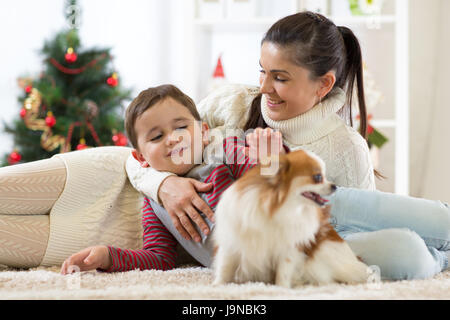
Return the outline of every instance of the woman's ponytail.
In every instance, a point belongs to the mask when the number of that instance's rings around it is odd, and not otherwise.
[[[360,133],[367,141],[367,115],[364,91],[363,74],[363,67],[361,49],[358,40],[352,31],[348,28],[343,26],[339,26],[338,29],[341,34],[345,44],[346,56],[345,66],[340,80],[338,85],[343,87],[346,86],[347,96],[347,110],[349,110],[349,114],[350,124],[353,125],[352,116],[352,104],[355,81],[356,79],[356,85],[358,100],[360,119]]]
[[[355,80],[356,82],[360,119],[360,133],[367,142],[367,113],[365,100],[363,76],[363,68],[361,48],[358,40],[352,31],[348,28],[343,26],[339,26],[338,29],[341,34],[344,41],[346,52],[346,61],[344,70],[342,74],[341,84],[346,85],[347,95],[347,110],[349,110],[349,117],[351,126],[353,126],[352,115],[352,103]],[[386,178],[378,171],[374,169],[374,175],[381,180]]]

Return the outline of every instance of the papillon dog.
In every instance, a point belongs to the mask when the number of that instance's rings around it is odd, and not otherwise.
[[[336,186],[325,179],[325,164],[319,157],[309,151],[300,150],[270,158],[270,166],[277,165],[275,174],[260,174],[267,163],[256,165],[234,183],[223,193],[216,209],[215,217],[216,221],[215,229],[212,235],[215,249],[213,258],[214,284],[254,281],[270,283],[286,287],[293,287],[305,284],[349,283],[353,284],[366,282],[369,274],[367,265],[362,262],[329,223],[329,207],[325,198],[335,192]]]

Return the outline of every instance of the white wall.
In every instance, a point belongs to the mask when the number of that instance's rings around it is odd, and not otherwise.
[[[450,63],[447,59],[450,54],[450,24],[444,15],[450,11],[450,0],[410,0],[410,95],[411,110],[410,119],[411,149],[410,153],[411,195],[450,201],[450,135],[446,125],[450,115],[447,103],[450,99],[450,80],[446,77],[450,72]],[[183,39],[184,17],[186,13],[186,0],[135,0],[131,1],[115,0],[79,0],[82,8],[81,40],[85,47],[96,46],[113,48],[114,64],[118,71],[123,85],[134,89],[134,93],[153,85],[168,82],[174,83],[191,95],[192,85],[186,81],[185,54],[190,39]],[[0,120],[11,121],[19,113],[17,77],[24,75],[36,76],[42,68],[41,58],[38,53],[45,41],[66,26],[63,14],[63,1],[45,0],[35,1],[18,0],[14,1],[0,1],[0,38],[3,44],[0,54]],[[0,130],[0,154],[11,151],[13,141]],[[242,68],[229,69],[233,56],[225,54],[224,68],[230,79],[234,79]],[[219,52],[210,52],[212,58],[206,67],[213,69],[216,56]],[[248,51],[245,61],[253,60],[258,49]],[[228,39],[226,34],[213,40],[220,43]],[[258,76],[258,66],[247,65],[247,68],[254,68]],[[248,78],[247,82],[256,83],[257,79]],[[376,74],[379,70],[372,68],[372,72]],[[389,80],[379,86],[389,85]]]
[[[410,150],[410,191],[412,195],[421,196],[424,192],[424,181],[427,173],[426,166],[428,159],[426,151],[429,145],[428,141],[431,137],[431,122],[435,109],[436,98],[435,97],[436,81],[439,70],[437,62],[438,50],[437,52],[441,23],[439,13],[441,9],[442,0],[421,1],[423,0],[412,0],[410,4],[410,72],[411,76],[410,81]]]
[[[450,28],[446,14],[450,8],[450,2],[445,0],[411,0],[410,5],[410,141],[410,187],[411,195],[425,198],[442,200],[450,203],[450,135],[446,122],[450,117],[448,102],[450,98],[449,91],[450,81],[447,76],[450,71],[450,64],[447,60],[450,53],[450,41],[448,35]]]
[[[114,60],[114,67],[118,70],[121,83],[128,88],[132,88],[134,94],[151,86],[169,82],[176,84],[183,90],[185,89],[182,72],[183,54],[182,27],[182,17],[183,11],[179,9],[182,0],[135,0],[131,1],[115,0],[78,0],[82,10],[81,17],[80,36],[83,47],[111,47]],[[33,1],[27,0],[18,0],[14,1],[0,1],[0,38],[3,44],[0,53],[0,141],[0,155],[12,151],[12,137],[3,133],[3,120],[9,123],[18,115],[20,108],[17,98],[21,93],[17,83],[17,77],[25,75],[36,77],[42,69],[42,57],[38,54],[46,39],[50,39],[67,25],[63,13],[64,1],[46,0]]]
[[[182,54],[182,36],[181,29],[183,11],[179,8],[181,0],[136,0],[132,1],[114,0],[84,0],[79,2],[83,9],[83,21],[80,30],[80,35],[85,46],[107,46],[112,47],[115,60],[114,64],[121,73],[122,84],[134,87],[136,93],[148,87],[166,82],[170,82],[183,87],[181,72]]]
[[[37,1],[18,0],[16,1],[0,1],[0,38],[2,42],[0,53],[0,139],[0,155],[11,151],[12,147],[12,140],[9,135],[3,134],[3,120],[9,122],[18,115],[20,109],[17,100],[21,90],[17,85],[17,77],[24,75],[36,75],[41,69],[41,62],[42,58],[37,54],[43,45],[43,40],[61,28],[65,23],[64,19],[62,1],[45,0]]]

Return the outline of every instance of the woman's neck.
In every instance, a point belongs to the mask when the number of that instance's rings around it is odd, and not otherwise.
[[[280,130],[285,141],[293,145],[304,145],[315,141],[327,135],[343,123],[342,122],[336,112],[344,106],[346,96],[344,91],[339,88],[334,88],[327,99],[316,105],[311,109],[304,113],[295,117],[285,120],[277,121],[270,119],[268,112],[267,101],[263,94],[261,101],[261,112],[264,120],[269,127]]]

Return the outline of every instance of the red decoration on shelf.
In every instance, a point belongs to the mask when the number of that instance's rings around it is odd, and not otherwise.
[[[11,165],[18,163],[21,159],[22,157],[20,153],[16,150],[14,150],[8,157],[8,163]]]
[[[213,76],[215,78],[223,78],[225,77],[223,68],[221,60],[221,56],[219,56],[215,70]]]
[[[107,84],[111,87],[114,87],[118,85],[118,78],[117,73],[114,72],[107,80]]]
[[[77,145],[76,150],[83,150],[87,148],[86,142],[85,139],[81,138],[80,141],[81,142]]]
[[[112,136],[112,140],[116,146],[126,146],[128,144],[128,140],[126,136],[124,134],[119,132],[120,133],[117,133]]]
[[[22,108],[20,111],[20,115],[22,119],[25,118],[27,111],[25,108]]]
[[[67,53],[65,54],[65,58],[66,62],[70,63],[74,63],[77,59],[77,55],[74,51],[71,47],[67,49]]]
[[[45,118],[45,122],[48,127],[52,128],[56,123],[56,118],[54,117],[52,112],[50,110],[47,114],[47,117]]]
[[[30,94],[33,88],[31,85],[29,85],[25,87],[25,92],[29,94],[29,92]]]

